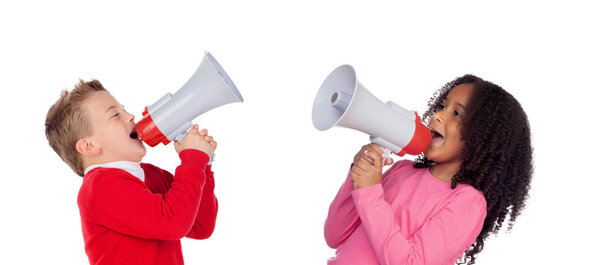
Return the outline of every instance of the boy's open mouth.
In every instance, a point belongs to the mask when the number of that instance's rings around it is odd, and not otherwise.
[[[131,132],[129,136],[131,137],[129,138],[135,139],[139,139],[137,132],[135,129],[135,127],[132,132]]]

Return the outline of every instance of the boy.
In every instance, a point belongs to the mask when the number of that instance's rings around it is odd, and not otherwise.
[[[217,145],[205,129],[199,132],[197,125],[190,129],[181,143],[174,142],[175,149],[181,160],[181,165],[177,167],[174,175],[150,164],[140,163],[147,150],[135,131],[134,116],[126,112],[122,107],[96,79],[86,83],[81,80],[71,92],[63,91],[60,98],[49,110],[45,121],[46,135],[50,145],[57,153],[83,180],[78,199],[86,254],[91,264],[183,264],[183,259],[180,240],[183,236],[196,239],[206,239],[212,234],[216,220],[217,202],[214,192],[214,181],[211,166],[207,164]]]

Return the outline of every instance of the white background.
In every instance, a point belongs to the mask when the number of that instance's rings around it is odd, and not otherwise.
[[[76,199],[81,180],[65,165],[46,143],[43,124],[47,110],[64,88],[71,89],[78,79],[98,79],[138,120],[143,108],[168,92],[176,92],[197,68],[205,51],[210,51],[231,76],[246,101],[220,107],[194,120],[207,129],[220,142],[214,167],[220,208],[215,233],[205,241],[182,240],[186,264],[323,264],[335,253],[325,245],[323,227],[329,205],[343,180],[352,158],[369,137],[359,132],[338,127],[324,132],[314,129],[311,119],[312,102],[321,83],[334,68],[345,63],[354,65],[361,82],[382,101],[390,100],[422,114],[432,93],[448,81],[469,72],[503,86],[521,102],[530,119],[535,155],[535,173],[528,205],[511,233],[490,237],[476,264],[575,264],[597,260],[598,171],[597,103],[600,53],[598,8],[586,2],[526,1],[500,1],[491,4],[478,1],[400,3],[396,1],[231,1],[157,2],[22,1],[0,4],[0,63],[2,166],[0,200],[0,264],[87,264]],[[173,171],[179,162],[172,145],[149,148],[144,160]]]

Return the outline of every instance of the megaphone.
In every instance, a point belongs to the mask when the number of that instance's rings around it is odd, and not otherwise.
[[[187,130],[193,126],[191,121],[198,116],[212,109],[229,103],[238,102],[243,102],[243,98],[235,85],[221,66],[210,53],[206,52],[204,57],[200,65],[190,79],[174,94],[168,93],[153,104],[145,107],[143,114],[143,118],[136,124],[135,129],[139,137],[147,144],[152,147],[162,142],[165,145],[174,140],[181,142],[185,135]]]
[[[361,131],[370,135],[370,141],[377,144],[384,150],[387,159],[392,152],[400,156],[407,154],[416,155],[424,151],[429,145],[431,138],[431,131],[421,123],[421,119],[416,112],[407,110],[391,101],[384,103],[374,96],[358,81],[354,68],[349,65],[343,65],[333,70],[321,85],[314,102],[312,112],[312,121],[316,129],[323,131],[336,125]]]

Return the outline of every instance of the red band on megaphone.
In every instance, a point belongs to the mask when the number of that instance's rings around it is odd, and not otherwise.
[[[407,153],[413,155],[417,155],[421,153],[429,146],[431,139],[431,132],[426,126],[422,124],[419,116],[415,111],[415,121],[416,125],[415,127],[415,131],[411,140],[397,155],[402,156]]]
[[[148,113],[147,107],[143,111],[144,118],[136,124],[135,129],[139,137],[147,144],[152,147],[156,146],[157,144],[161,142],[166,145],[170,142],[162,133],[155,124],[152,118]]]

